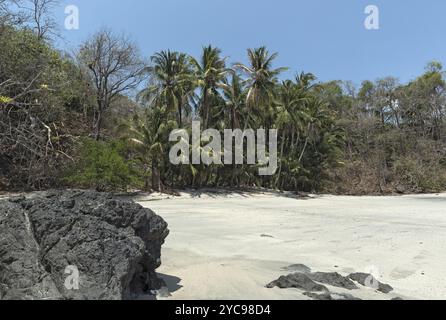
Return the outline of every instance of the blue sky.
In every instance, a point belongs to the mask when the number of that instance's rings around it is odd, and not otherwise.
[[[220,47],[229,60],[235,62],[246,62],[246,48],[266,45],[271,52],[280,52],[275,65],[291,67],[285,76],[292,77],[297,71],[313,72],[323,81],[339,79],[352,81],[357,84],[366,79],[374,79],[390,75],[397,76],[403,83],[422,73],[427,62],[436,59],[446,64],[446,1],[442,0],[159,0],[63,0],[65,4],[74,4],[80,8],[80,29],[75,31],[62,30],[64,41],[60,46],[71,50],[99,28],[107,26],[117,31],[129,34],[139,45],[143,54],[148,57],[158,50],[169,49],[183,51],[196,56],[200,54],[201,47],[208,44]],[[380,10],[380,29],[372,31],[364,29],[365,11],[367,5],[376,5]],[[58,20],[63,27],[64,11],[62,7],[57,10]]]

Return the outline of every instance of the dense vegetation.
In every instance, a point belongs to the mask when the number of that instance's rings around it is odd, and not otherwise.
[[[201,57],[192,57],[185,53],[166,50],[144,60],[133,42],[108,30],[102,30],[85,41],[75,57],[56,50],[51,40],[51,20],[42,14],[43,23],[36,23],[19,12],[8,10],[8,0],[0,0],[0,189],[42,189],[56,187],[76,187],[118,190],[142,189],[151,190],[166,190],[177,187],[263,187],[283,190],[328,192],[354,194],[437,191],[446,189],[446,86],[442,64],[431,62],[424,73],[408,84],[400,84],[395,77],[363,82],[358,89],[348,82],[336,81],[322,83],[311,73],[299,73],[294,79],[282,80],[281,73],[286,69],[273,66],[276,55],[263,47],[248,50],[247,64],[229,62],[218,48],[211,46],[204,47]],[[278,129],[279,170],[272,177],[260,177],[255,166],[191,165],[173,166],[169,161],[169,134],[173,129],[182,128],[190,131],[192,120],[201,120],[202,128],[229,129]]]

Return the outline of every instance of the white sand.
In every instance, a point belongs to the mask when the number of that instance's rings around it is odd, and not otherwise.
[[[367,288],[348,292],[359,298],[372,299],[389,299],[395,297],[419,299],[446,299],[446,194],[393,197],[365,197],[323,196],[308,200],[298,200],[271,194],[206,195],[196,198],[184,193],[182,197],[158,200],[154,196],[136,199],[144,206],[152,209],[168,222],[171,232],[163,248],[162,266],[158,271],[166,281],[172,294],[171,299],[305,299],[301,292],[293,289],[265,289],[265,285],[280,276],[290,273],[281,268],[294,264],[305,264],[314,271],[337,272],[346,275],[352,272],[375,272],[381,282],[390,284],[396,290],[388,296]],[[337,293],[346,291],[328,287]]]

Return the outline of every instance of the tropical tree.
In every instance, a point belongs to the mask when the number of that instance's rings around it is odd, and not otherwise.
[[[279,131],[280,135],[279,148],[280,146],[279,163],[279,168],[275,182],[276,188],[283,177],[281,176],[285,166],[291,160],[290,157],[296,157],[295,152],[301,136],[303,128],[309,117],[306,112],[305,105],[309,98],[307,97],[308,93],[291,80],[286,80],[277,88],[277,114],[275,126]],[[289,175],[290,171],[285,174]]]
[[[184,111],[190,111],[191,107],[189,102],[194,92],[194,80],[191,66],[189,63],[189,57],[183,53],[173,52],[169,50],[157,53],[151,57],[152,66],[148,68],[150,78],[148,87],[138,95],[149,105],[165,106],[167,112],[175,114],[179,127],[183,127],[183,117]]]
[[[277,58],[278,53],[270,54],[266,47],[261,47],[254,49],[248,49],[249,64],[245,65],[241,63],[237,63],[233,66],[237,69],[242,71],[247,77],[246,84],[248,91],[246,97],[246,106],[251,109],[255,109],[258,108],[265,126],[271,126],[273,121],[271,118],[275,92],[276,87],[278,80],[277,78],[282,72],[287,70],[287,68],[282,68],[272,69],[273,61]]]
[[[212,46],[208,46],[203,48],[201,59],[198,62],[195,58],[191,57],[191,61],[194,68],[194,74],[197,85],[201,92],[199,113],[203,121],[203,127],[208,129],[210,122],[215,115],[212,111],[213,107],[217,106],[221,101],[221,96],[218,89],[225,80],[229,71],[226,67],[225,59],[221,57],[221,50]]]
[[[218,86],[222,89],[226,107],[226,111],[228,115],[227,119],[231,129],[233,130],[242,126],[245,114],[246,92],[244,89],[243,82],[241,78],[238,74],[233,72],[230,79],[226,79]]]
[[[138,158],[145,168],[147,180],[145,186],[147,189],[150,185],[153,190],[158,191],[162,191],[164,186],[162,182],[162,167],[165,162],[165,147],[169,145],[168,138],[171,131],[177,127],[177,123],[173,120],[170,120],[165,106],[158,106],[154,105],[144,110],[143,114],[139,114],[135,115],[131,123],[127,125],[127,137],[130,142],[134,144],[139,154]],[[149,185],[149,176],[152,182]]]

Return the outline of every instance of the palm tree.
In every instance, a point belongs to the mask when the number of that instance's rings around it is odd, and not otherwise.
[[[285,165],[290,168],[290,162],[294,161],[296,146],[299,142],[299,138],[304,127],[309,118],[305,106],[309,99],[309,93],[300,86],[299,81],[295,83],[290,80],[286,80],[277,88],[277,115],[275,125],[280,133],[280,144],[279,167],[277,177],[275,181],[275,187],[277,187],[280,180]],[[293,173],[290,172],[286,172],[284,178]]]
[[[298,88],[305,91],[308,91],[315,88],[316,86],[313,82],[317,79],[315,75],[311,73],[307,73],[303,72],[295,76],[296,83]]]
[[[197,86],[201,89],[200,106],[200,115],[204,123],[204,128],[208,128],[212,115],[213,117],[211,108],[221,100],[220,94],[218,90],[219,85],[225,80],[226,76],[229,71],[226,67],[226,62],[224,58],[221,58],[221,50],[211,46],[203,47],[203,51],[200,62],[191,57],[191,62],[194,67],[195,78],[197,82]]]
[[[341,135],[336,130],[334,114],[326,100],[320,93],[321,85],[315,83],[315,76],[308,73],[302,73],[296,76],[295,80],[289,80],[279,83],[278,75],[287,68],[273,69],[273,63],[278,54],[270,54],[265,47],[248,50],[249,64],[246,66],[239,63],[234,65],[234,70],[227,69],[225,59],[221,57],[221,51],[217,48],[209,46],[204,48],[199,61],[182,53],[163,51],[154,55],[151,59],[153,64],[149,70],[151,81],[146,89],[140,93],[139,97],[146,109],[144,114],[136,117],[132,123],[130,141],[136,145],[142,162],[146,164],[147,175],[146,186],[150,186],[155,190],[162,190],[164,182],[182,185],[207,186],[261,186],[281,189],[288,188],[299,188],[311,189],[322,179],[326,164],[336,159],[336,149],[342,145]],[[217,129],[275,128],[279,130],[279,173],[273,177],[257,177],[257,166],[235,165],[231,167],[195,165],[176,167],[170,165],[164,146],[169,145],[168,138],[169,132],[178,126],[183,127],[183,115],[196,110],[207,129],[211,126]]]
[[[223,92],[223,95],[229,116],[228,118],[231,129],[240,128],[242,123],[242,117],[246,100],[246,96],[242,80],[238,74],[233,72],[230,80],[226,79],[220,86]]]
[[[184,109],[189,107],[189,99],[194,90],[193,83],[193,75],[188,56],[184,53],[172,52],[169,50],[157,53],[150,58],[153,64],[149,69],[151,81],[148,87],[140,93],[139,97],[146,101],[149,105],[153,104],[158,106],[165,105],[168,112],[176,113],[179,127],[183,126],[183,113]]]
[[[279,54],[276,53],[270,54],[266,47],[262,47],[255,49],[248,49],[249,65],[244,65],[240,63],[237,63],[233,66],[245,73],[248,77],[247,82],[248,92],[246,98],[246,104],[248,108],[260,108],[264,119],[264,124],[271,125],[271,119],[266,119],[271,113],[271,109],[274,103],[274,94],[277,83],[277,76],[282,72],[287,70],[287,68],[281,68],[273,69],[272,64]]]
[[[163,188],[160,169],[160,165],[162,164],[165,151],[163,146],[168,145],[168,133],[176,127],[175,121],[169,119],[166,107],[160,106],[153,106],[146,109],[144,115],[135,115],[132,122],[126,127],[129,134],[129,141],[135,145],[138,152],[140,161],[144,164],[150,163],[150,167],[147,167],[147,171],[150,171],[152,189],[156,191],[162,191]],[[149,180],[146,180],[146,189],[149,185]],[[150,177],[148,173],[146,177]]]
[[[333,120],[333,114],[329,108],[329,104],[319,98],[313,96],[306,102],[306,112],[307,116],[306,127],[304,130],[305,137],[305,141],[299,157],[297,162],[301,163],[306,152],[308,147],[309,143],[315,144],[317,141],[323,139],[324,132],[328,132],[329,127]]]

